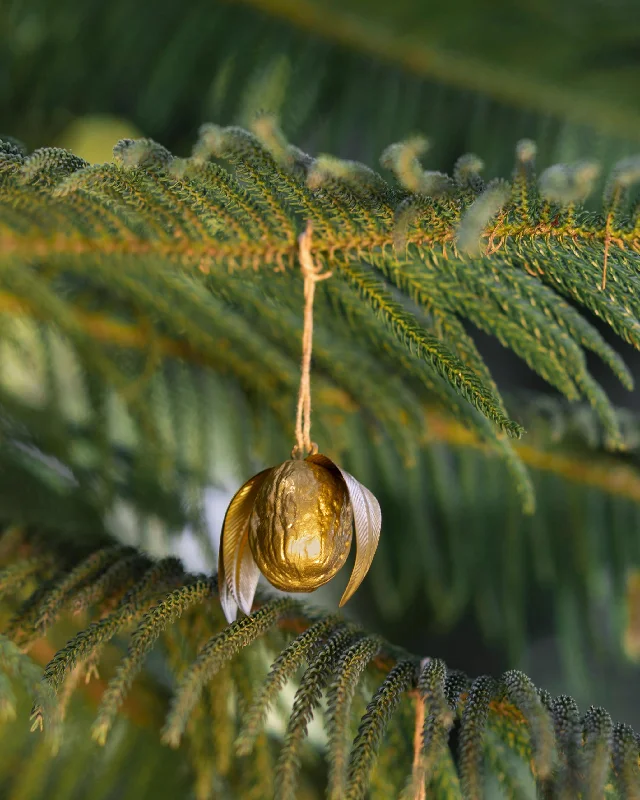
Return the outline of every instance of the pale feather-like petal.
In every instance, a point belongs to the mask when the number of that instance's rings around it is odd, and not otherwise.
[[[241,610],[247,615],[251,614],[251,609],[260,575],[260,571],[253,556],[249,543],[248,528],[241,540],[236,563],[236,578],[235,585],[237,597],[237,602]]]
[[[232,595],[227,582],[223,564],[223,559],[219,557],[218,582],[218,587],[220,603],[225,617],[230,624],[235,621],[238,607]]]
[[[341,607],[352,597],[366,575],[372,563],[379,541],[382,521],[380,506],[375,496],[349,473],[342,469],[327,457],[320,454],[307,456],[307,460],[329,469],[337,470],[342,477],[346,485],[352,505],[356,540],[356,557],[354,567],[348,584],[339,603]]]
[[[382,520],[380,506],[374,494],[360,483],[349,473],[339,468],[348,488],[353,510],[356,541],[356,558],[351,577],[340,601],[339,605],[343,606],[355,592],[370,569],[379,542]]]
[[[272,468],[256,474],[240,488],[231,501],[224,518],[220,543],[218,575],[220,601],[226,618],[230,622],[235,620],[238,606],[246,613],[250,612],[259,576],[259,571],[251,553],[248,543],[248,523],[258,490]]]

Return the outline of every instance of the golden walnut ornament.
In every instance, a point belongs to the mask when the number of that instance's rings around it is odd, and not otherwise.
[[[353,595],[369,570],[378,544],[381,526],[381,509],[374,495],[352,476],[322,454],[312,454],[303,459],[292,459],[257,474],[244,484],[232,499],[224,519],[219,554],[219,588],[222,607],[228,622],[235,620],[238,606],[246,615],[250,613],[260,573],[276,588],[291,592],[311,592],[330,581],[345,563],[350,550],[354,526],[356,539],[356,558],[352,574],[340,602],[341,607]]]

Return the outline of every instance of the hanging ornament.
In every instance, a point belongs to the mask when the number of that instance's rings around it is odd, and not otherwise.
[[[250,613],[260,573],[277,589],[293,592],[312,592],[332,579],[347,560],[355,526],[356,556],[353,571],[340,602],[341,607],[354,594],[370,568],[379,540],[381,525],[381,511],[376,497],[352,476],[327,457],[317,452],[317,445],[310,440],[310,417],[311,407],[310,376],[313,324],[313,304],[316,282],[330,277],[332,273],[321,273],[311,257],[311,225],[299,238],[299,260],[304,279],[304,299],[303,354],[296,423],[296,442],[291,459],[257,474],[244,484],[232,499],[225,516],[220,543],[218,580],[221,603],[228,622],[235,620],[238,606],[246,615]]]

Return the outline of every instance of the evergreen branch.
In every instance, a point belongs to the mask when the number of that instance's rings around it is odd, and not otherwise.
[[[336,427],[327,438],[345,459],[362,452],[362,461],[350,460],[348,468],[364,477],[393,511],[397,504],[404,509],[402,530],[389,527],[393,514],[387,516],[387,535],[370,577],[370,600],[390,622],[398,618],[411,603],[424,604],[438,624],[450,625],[471,607],[483,628],[511,648],[511,658],[517,658],[523,634],[528,627],[524,594],[512,590],[528,580],[554,603],[582,596],[604,565],[611,569],[616,602],[624,602],[627,570],[638,560],[634,541],[636,456],[612,459],[601,452],[600,428],[593,415],[580,408],[574,412],[557,402],[525,399],[508,401],[530,433],[524,449],[531,447],[536,468],[531,471],[543,503],[534,519],[520,518],[512,498],[490,525],[469,508],[502,508],[506,473],[486,444],[434,409],[427,409],[425,429],[413,445],[427,446],[425,452],[414,452],[414,468],[392,452],[391,443],[377,433],[373,442],[367,433],[331,417]],[[41,450],[47,460],[56,458],[79,482],[66,504],[74,507],[80,495],[93,504],[96,485],[94,474],[68,456],[91,447],[92,462],[109,471],[97,497],[99,514],[110,513],[111,501],[137,502],[141,492],[154,494],[143,498],[142,515],[154,504],[168,520],[162,536],[179,530],[187,523],[183,515],[174,516],[164,497],[155,493],[159,480],[177,481],[181,507],[201,497],[203,483],[219,481],[215,455],[219,441],[210,430],[223,413],[231,422],[225,429],[231,432],[260,417],[261,401],[249,408],[223,385],[203,383],[199,373],[176,363],[168,365],[148,396],[148,410],[164,433],[162,458],[139,448],[146,440],[124,447],[116,443],[98,447],[92,442],[105,434],[91,424],[63,422],[45,406],[37,415],[10,402],[7,407],[17,418],[2,428],[6,441]],[[20,463],[37,468],[38,483],[24,483],[24,472],[5,485],[4,501],[15,520],[43,508],[33,522],[41,526],[56,521],[56,534],[68,538],[66,513],[57,511],[57,492],[34,504],[31,497],[60,474],[53,460],[45,472],[37,451],[16,450]],[[280,433],[259,450],[260,463],[270,463],[281,456],[284,436]],[[619,416],[631,449],[637,449],[638,427],[632,415]],[[248,438],[234,436],[232,446],[244,458],[248,442],[263,441],[258,430]],[[16,470],[11,447],[2,449],[5,474],[10,477]],[[604,524],[583,541],[585,523],[597,516]],[[451,557],[451,553],[469,553],[468,525],[473,524],[474,557]],[[79,536],[93,523],[74,516]],[[499,545],[501,578],[496,581],[494,547]],[[596,618],[582,617],[578,629],[588,632]],[[559,635],[577,628],[560,616]],[[397,536],[400,545],[391,556],[385,545]],[[569,546],[574,539],[589,544],[579,548]],[[122,475],[115,483],[108,483],[116,470]],[[445,448],[437,441],[452,442]],[[241,469],[248,474],[251,463]]]
[[[195,578],[191,582],[178,588],[147,613],[132,636],[127,657],[119,668],[114,678],[109,685],[92,731],[93,737],[100,743],[104,743],[126,692],[130,687],[137,672],[141,671],[145,657],[161,634],[162,630],[176,620],[191,606],[201,602],[210,596],[213,586],[210,580]]]
[[[502,677],[507,697],[514,705],[523,710],[531,729],[530,738],[535,776],[544,780],[549,774],[556,757],[554,750],[554,732],[550,721],[541,703],[535,688],[529,678],[522,673],[514,670],[507,673]]]
[[[340,786],[344,772],[344,740],[350,725],[349,708],[358,680],[369,663],[369,675],[385,675],[366,710],[350,752],[345,797],[365,797],[386,727],[392,734],[392,714],[409,692],[425,703],[423,749],[425,770],[421,774],[435,796],[480,796],[482,788],[480,777],[483,757],[505,787],[520,785],[510,766],[513,757],[530,761],[531,777],[544,792],[582,792],[586,781],[617,780],[622,797],[635,797],[640,789],[639,749],[636,737],[628,726],[612,724],[605,711],[591,708],[581,719],[575,702],[564,695],[554,699],[519,673],[508,672],[498,680],[482,676],[471,683],[465,674],[447,670],[442,661],[426,659],[421,671],[417,659],[381,640],[367,636],[331,616],[306,612],[295,600],[284,598],[265,601],[250,617],[244,617],[216,634],[201,650],[194,664],[185,670],[165,725],[164,740],[176,745],[199,695],[230,658],[236,657],[241,665],[223,681],[225,702],[217,707],[217,726],[226,726],[219,715],[235,714],[228,692],[240,692],[244,671],[250,666],[261,671],[261,659],[248,658],[248,645],[263,635],[269,643],[274,627],[298,634],[292,645],[280,654],[260,696],[269,698],[293,676],[296,666],[305,660],[309,663],[297,691],[275,776],[282,797],[292,794],[306,726],[326,689],[328,700],[329,757],[334,789]],[[103,696],[97,725],[103,722],[126,688],[162,629],[185,613],[188,605],[210,598],[216,580],[183,575],[179,584],[148,612],[130,641],[129,652]],[[42,685],[55,691],[87,652],[87,633],[80,633],[46,667]],[[151,575],[149,570],[119,603],[130,615],[148,594]],[[459,778],[448,750],[446,734],[455,714],[460,721]],[[60,595],[56,584],[44,587],[39,601],[46,607]],[[91,556],[72,571],[87,576],[97,559]],[[259,699],[247,721],[263,719],[264,701]],[[77,582],[68,603],[85,594],[87,586]],[[155,578],[173,573],[166,562],[158,562]],[[193,640],[199,635],[190,624],[181,630]],[[199,611],[199,619],[209,619],[210,614],[206,607]],[[253,722],[248,732],[257,747]],[[95,631],[104,621],[92,624],[86,632]],[[212,621],[218,625],[221,618],[216,612]],[[94,581],[100,584],[103,575],[97,574]]]
[[[381,649],[382,641],[376,636],[365,636],[357,641],[342,653],[335,670],[335,679],[331,682],[327,694],[327,716],[326,725],[328,734],[329,766],[328,789],[327,794],[330,800],[337,800],[345,795],[346,787],[351,709],[352,703],[361,675]]]
[[[314,161],[283,141],[262,120],[262,134],[272,153],[253,135],[236,128],[205,127],[193,157],[177,161],[149,139],[119,144],[114,164],[94,169],[54,149],[27,157],[5,147],[8,169],[3,173],[0,271],[12,314],[21,306],[48,324],[36,329],[46,342],[64,340],[99,405],[123,400],[137,440],[130,453],[135,464],[160,464],[163,477],[183,466],[182,400],[192,389],[177,390],[170,378],[183,360],[214,369],[189,372],[189,381],[206,381],[213,370],[233,375],[244,392],[252,423],[262,418],[264,408],[288,431],[298,374],[297,347],[300,288],[295,271],[295,234],[310,216],[318,226],[313,238],[318,260],[335,268],[335,279],[319,293],[315,397],[318,423],[329,444],[363,443],[362,420],[381,464],[392,457],[390,442],[407,463],[421,463],[420,445],[440,440],[455,445],[454,468],[465,481],[465,503],[482,483],[475,473],[485,453],[498,452],[519,487],[526,510],[533,510],[533,489],[524,465],[635,501],[638,496],[635,464],[614,460],[590,463],[562,448],[509,442],[458,390],[508,427],[505,405],[463,324],[465,319],[494,334],[573,397],[587,398],[606,430],[608,447],[620,440],[620,421],[586,368],[585,348],[597,353],[629,387],[626,366],[565,297],[598,311],[620,333],[640,346],[636,222],[624,191],[604,198],[610,222],[570,204],[554,205],[542,196],[529,169],[497,211],[469,229],[479,241],[481,256],[470,258],[455,249],[467,213],[485,194],[473,157],[458,163],[452,180],[423,170],[415,157],[399,169],[400,188],[364,166],[322,156]],[[522,595],[507,606],[503,601],[531,568],[538,586],[556,575],[561,561],[575,574],[569,593],[572,599],[590,582],[599,562],[593,547],[566,553],[565,540],[539,521],[531,567],[523,561],[523,541],[534,532],[528,523],[518,527],[511,518],[503,578],[487,587],[470,582],[472,558],[451,558],[447,544],[421,524],[412,524],[401,558],[411,552],[410,581],[383,562],[372,570],[371,581],[396,588],[375,595],[391,616],[416,592],[424,590],[438,620],[452,622],[473,598],[483,629],[508,640],[515,653],[525,619]],[[462,542],[445,464],[431,463],[434,487],[409,472],[411,490],[397,482],[403,497],[429,497],[457,548]],[[630,538],[613,519],[621,504],[611,511],[613,540],[602,545],[614,572],[614,590],[619,593],[626,567],[636,559]],[[17,402],[9,405],[8,437],[17,445],[2,458],[22,466],[30,461],[20,451],[28,412]],[[180,473],[180,491],[189,482],[189,504],[200,493],[212,461],[203,434],[197,441],[198,480]],[[47,400],[61,429],[65,429],[55,367],[47,365]],[[189,425],[209,425],[205,395],[196,387]],[[474,432],[469,433],[442,415],[424,414],[436,400]],[[517,154],[516,172],[531,168],[531,153],[522,145]],[[483,486],[502,481],[500,467],[482,471]],[[491,536],[477,538],[477,556],[489,560]],[[609,277],[605,291],[596,291],[606,250]],[[39,599],[33,597],[22,621],[33,626]],[[101,469],[110,492],[124,492],[108,480],[110,454]],[[421,502],[415,521],[429,522],[433,513]],[[104,413],[100,422],[104,454],[109,451]],[[14,330],[10,315],[1,332],[10,340]],[[410,185],[439,195],[433,198],[409,191]],[[87,653],[89,671],[100,646]],[[408,152],[406,143],[395,147],[396,157]],[[430,580],[418,580],[421,561]],[[398,236],[398,219],[406,212],[405,226]],[[110,510],[103,498],[97,517]],[[541,188],[549,194],[548,174]]]
[[[478,409],[514,438],[518,438],[523,432],[520,426],[508,420],[501,411],[501,402],[491,391],[481,384],[474,372],[467,368],[442,341],[418,327],[411,315],[404,311],[379,282],[353,266],[339,265],[340,270],[368,302],[377,310],[399,339],[406,343],[407,347],[428,363]]]
[[[460,757],[459,767],[461,778],[461,784],[463,795],[471,800],[478,800],[483,796],[482,764],[483,749],[482,745],[489,709],[490,701],[496,692],[494,679],[487,676],[481,676],[474,680],[469,690],[462,717],[460,743],[459,747]]]
[[[161,593],[181,579],[184,574],[180,565],[175,558],[165,558],[151,566],[136,585],[127,591],[115,610],[103,619],[93,623],[86,629],[79,632],[66,646],[56,653],[45,668],[42,683],[42,692],[38,692],[33,706],[32,715],[35,720],[43,720],[46,716],[45,707],[50,705],[49,697],[59,691],[66,675],[81,661],[87,661],[94,655],[125,626],[136,621],[145,613],[147,606],[155,600],[157,594]]]
[[[102,549],[96,553],[62,578],[39,604],[35,614],[33,629],[33,638],[41,638],[58,615],[65,601],[88,583],[101,579],[101,574],[112,566],[115,561],[128,554],[128,549],[120,546]]]
[[[636,752],[638,745],[636,737],[629,725],[618,723],[613,727],[612,740],[612,760],[616,786],[621,796],[633,800],[637,800],[640,796],[640,785],[637,774],[638,768],[636,757]]]
[[[538,471],[551,473],[564,477],[572,482],[593,488],[635,501],[640,499],[640,486],[634,469],[622,462],[606,461],[602,464],[589,462],[580,457],[573,457],[567,453],[549,451],[548,447],[541,447],[519,440],[514,445],[519,460]],[[86,336],[113,347],[138,350],[144,350],[148,345],[148,334],[140,325],[113,319],[103,313],[90,313],[70,308],[66,313],[75,315]],[[440,408],[427,405],[425,413],[428,424],[425,439],[430,442],[443,442],[453,447],[482,449],[489,453],[491,449],[485,440],[486,436],[480,436],[455,419],[443,414]],[[215,367],[215,361],[194,349],[186,342],[164,336],[157,339],[156,346],[164,358],[177,359],[198,365]],[[0,294],[0,312],[14,314],[19,317],[35,313],[28,299],[4,292]],[[332,393],[332,397],[339,405],[350,406],[347,394],[336,395],[337,389]],[[458,336],[459,330],[456,325],[455,342],[459,343],[465,339]],[[445,328],[456,319],[452,317],[447,321],[443,320],[441,324]],[[466,420],[468,426],[473,420]],[[39,315],[40,320],[47,315]]]
[[[330,281],[325,287],[330,300],[348,320],[355,334],[373,342],[380,355],[395,373],[399,364],[410,381],[424,387],[436,398],[436,402],[447,408],[457,421],[475,432],[479,441],[487,443],[501,455],[510,471],[523,502],[523,506],[531,511],[533,507],[533,492],[528,478],[509,440],[499,435],[494,425],[486,418],[479,414],[442,378],[432,370],[424,369],[421,363],[412,357],[386,328],[370,324],[376,313],[359,301],[356,291],[345,285]]]
[[[416,666],[413,660],[403,659],[393,666],[370,702],[363,717],[356,737],[354,741],[349,765],[345,797],[351,800],[357,800],[366,796],[366,789],[375,760],[382,741],[383,734],[395,709],[400,701],[402,693],[411,686],[415,674]]]
[[[425,707],[424,723],[422,733],[422,756],[419,763],[416,778],[416,783],[421,786],[425,780],[431,781],[447,744],[448,735],[454,721],[453,715],[444,693],[444,684],[446,673],[446,665],[440,659],[429,659],[420,676],[418,683],[418,690]]]
[[[565,797],[576,796],[580,791],[579,778],[582,771],[580,743],[582,734],[578,707],[573,698],[562,695],[553,700],[550,709],[553,718],[556,735],[562,757],[556,780],[560,796]]]
[[[121,558],[104,571],[100,577],[76,594],[73,603],[73,613],[77,614],[96,604],[112,599],[113,595],[119,591],[124,592],[132,582],[137,582],[145,571],[150,565],[149,559],[135,552],[129,555],[125,553]]]
[[[239,191],[259,205],[271,220],[271,229],[263,231],[260,261],[280,267],[293,258],[291,227],[299,213],[313,216],[314,209],[324,221],[318,244],[318,257],[327,246],[330,260],[373,308],[379,310],[400,341],[424,358],[490,417],[516,435],[521,429],[505,419],[492,381],[467,342],[465,356],[476,369],[470,369],[423,326],[354,260],[365,254],[413,299],[431,305],[435,299],[495,334],[572,399],[583,393],[600,412],[608,426],[612,445],[620,441],[614,418],[604,396],[585,371],[580,344],[596,349],[629,386],[629,376],[619,359],[569,307],[522,275],[528,293],[524,303],[518,299],[520,284],[512,279],[504,288],[495,284],[500,275],[489,261],[493,284],[479,278],[448,254],[444,263],[461,284],[448,290],[442,283],[424,283],[430,274],[384,256],[386,248],[393,241],[393,232],[383,230],[391,222],[384,203],[394,195],[374,173],[361,187],[362,166],[331,167],[337,177],[315,194],[299,181],[299,174],[282,169],[256,139],[240,130],[204,126],[194,159],[196,167],[212,154],[231,158],[239,183],[234,191],[230,176],[217,183],[222,196],[237,197]],[[109,257],[118,252],[139,258],[145,253],[196,261],[200,270],[208,275],[215,266],[254,263],[259,251],[241,230],[238,241],[216,237],[216,230],[197,227],[197,213],[209,197],[185,179],[186,169],[180,167],[180,192],[169,172],[173,162],[169,152],[149,140],[118,144],[115,165],[76,169],[78,162],[52,149],[26,158],[7,188],[9,202],[24,208],[30,192],[42,201],[53,177],[67,176],[53,191],[57,206],[50,198],[40,212],[56,217],[66,214],[71,231],[46,248],[49,255],[63,256],[67,239],[76,257],[94,247],[85,227],[92,224],[85,207],[88,201],[122,203],[122,220],[135,216],[143,227],[136,233],[135,225],[118,245],[118,236],[110,235]],[[407,231],[407,244],[417,247],[423,266],[438,266],[434,247],[451,241],[460,212],[444,200],[440,219],[436,207],[423,206],[425,215],[416,232]],[[530,215],[530,203],[516,206],[529,217],[515,221],[506,206],[490,235],[490,253],[497,254],[512,240],[520,253],[528,235],[537,249],[554,229]],[[369,189],[368,203],[378,203],[377,217],[362,206],[362,231],[349,228],[347,216],[327,218],[319,207],[338,201],[354,180],[359,192]],[[145,287],[119,272],[118,293],[125,289],[133,302],[150,304],[150,310],[176,325]],[[159,273],[167,288],[189,302],[195,300],[193,277],[181,282]],[[33,234],[25,241],[10,233],[6,251],[21,259],[27,255],[23,246],[33,247]],[[487,290],[495,300],[494,312],[487,316],[477,301]],[[623,321],[616,309],[612,324],[629,337],[629,320]],[[187,322],[192,345],[199,351],[205,341]],[[579,241],[580,230],[563,225],[562,234],[571,236],[571,248]],[[622,226],[614,238],[622,245],[629,234]],[[107,285],[113,284],[114,273],[100,270]],[[211,299],[201,308],[212,322]],[[604,235],[608,248],[613,236],[608,228]],[[53,311],[55,304],[43,296],[42,302]],[[600,232],[582,228],[589,239]],[[615,256],[624,270],[625,253]],[[233,319],[227,310],[224,333]],[[361,203],[360,196],[351,195],[350,204]],[[73,218],[79,203],[83,216]],[[547,315],[545,319],[533,307],[534,303]],[[74,266],[66,254],[65,266]],[[219,168],[213,177],[218,178],[224,173]],[[487,224],[485,218],[475,235]]]
[[[166,708],[166,702],[158,702],[158,697],[152,694],[141,689],[125,698],[121,713],[135,725],[154,729],[160,727]],[[99,678],[97,670],[92,673],[85,672],[86,681],[80,681],[77,688],[90,701],[92,708],[98,707],[108,687],[108,682]],[[46,639],[41,639],[34,642],[29,651],[29,657],[39,666],[38,681],[42,680],[43,674],[42,670],[51,662],[57,652],[55,647]],[[37,728],[43,727],[48,724],[48,719],[43,715],[42,724],[38,723]],[[36,683],[33,694],[38,696],[41,690]]]
[[[263,725],[269,710],[277,694],[292,677],[303,662],[309,655],[310,650],[317,647],[322,640],[338,625],[338,617],[328,617],[319,621],[300,634],[285,648],[273,665],[258,694],[245,714],[240,734],[236,743],[236,748],[239,755],[245,755],[250,752]]]
[[[319,647],[309,666],[303,675],[295,696],[276,770],[275,779],[276,795],[284,800],[295,800],[297,775],[300,765],[300,750],[307,731],[307,727],[322,696],[323,691],[335,668],[341,649],[353,641],[353,631],[347,626],[342,626],[329,635],[325,643]]]
[[[234,656],[241,648],[249,644],[260,635],[276,624],[280,617],[292,611],[297,606],[291,598],[284,598],[267,604],[254,615],[240,619],[205,644],[192,667],[183,679],[169,713],[163,733],[163,741],[177,748],[191,712],[205,683],[213,677],[224,663]]]
[[[583,789],[583,797],[595,800],[602,795],[607,777],[608,765],[611,755],[613,724],[610,715],[602,708],[592,706],[583,717],[583,735],[585,754],[585,765]]]

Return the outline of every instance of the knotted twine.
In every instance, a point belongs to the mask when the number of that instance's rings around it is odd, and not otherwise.
[[[322,272],[322,266],[315,264],[311,253],[312,233],[312,225],[309,221],[305,230],[299,237],[299,262],[304,281],[304,314],[302,344],[301,376],[298,399],[295,430],[296,444],[292,452],[292,458],[304,458],[306,454],[315,454],[318,449],[316,444],[310,439],[311,417],[311,398],[310,375],[312,351],[313,327],[313,307],[316,283],[331,277],[332,271]]]

